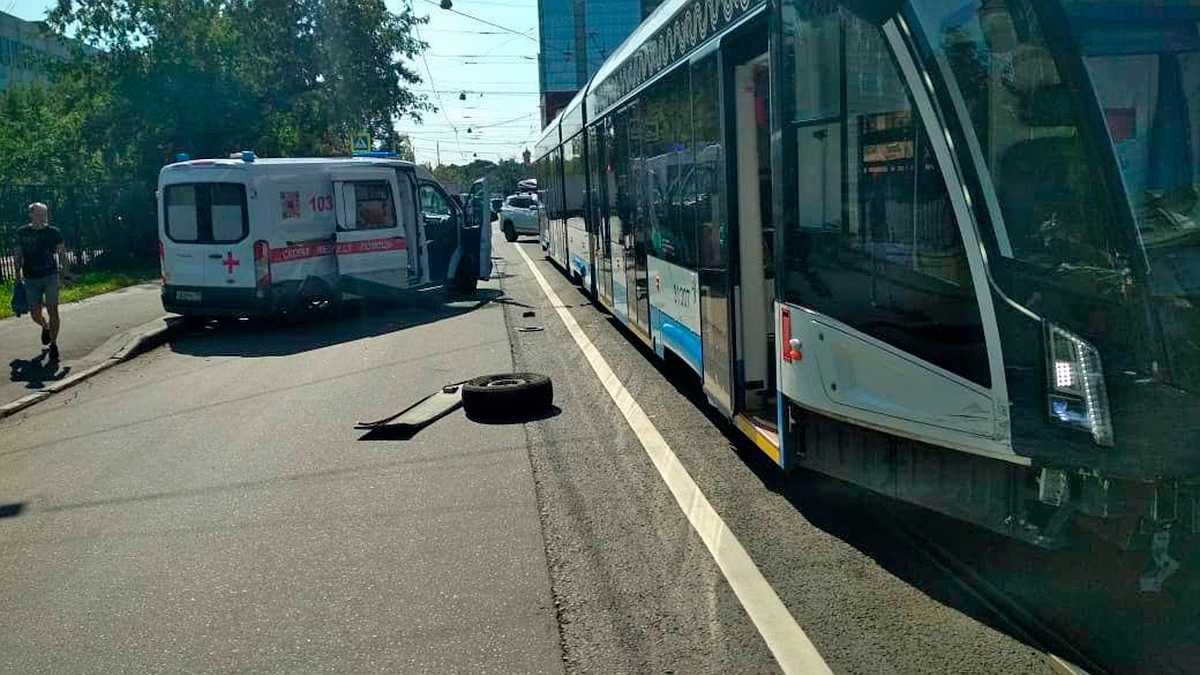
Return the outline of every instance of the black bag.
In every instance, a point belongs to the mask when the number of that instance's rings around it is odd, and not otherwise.
[[[11,302],[11,309],[14,315],[18,317],[29,311],[27,295],[25,287],[23,282],[16,282],[13,287]]]

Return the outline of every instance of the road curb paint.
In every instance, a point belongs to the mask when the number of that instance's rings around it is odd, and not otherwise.
[[[60,392],[79,384],[112,367],[129,360],[142,352],[165,343],[169,338],[181,329],[181,323],[171,321],[165,316],[127,332],[129,339],[110,357],[97,364],[57,382],[53,383],[34,393],[11,402],[0,407],[0,420],[28,408]]]
[[[530,258],[519,245],[517,250],[605,389],[632,429],[693,529],[701,538],[733,591],[783,671],[789,674],[832,674],[831,670],[734,534],[716,511],[642,408],[620,381],[603,356],[590,340]]]

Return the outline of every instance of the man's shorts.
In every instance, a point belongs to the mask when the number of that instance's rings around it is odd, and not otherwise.
[[[28,304],[31,308],[39,305],[52,306],[57,306],[59,302],[59,275],[56,273],[45,276],[34,278],[26,278],[24,282]]]

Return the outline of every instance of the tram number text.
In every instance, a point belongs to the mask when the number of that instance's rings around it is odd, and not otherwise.
[[[692,288],[684,287],[672,284],[675,304],[684,308],[690,308],[692,301]]]

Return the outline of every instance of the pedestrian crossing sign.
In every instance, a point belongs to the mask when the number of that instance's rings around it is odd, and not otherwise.
[[[369,152],[372,148],[372,140],[368,131],[359,131],[352,134],[351,151],[355,153],[360,152]]]

